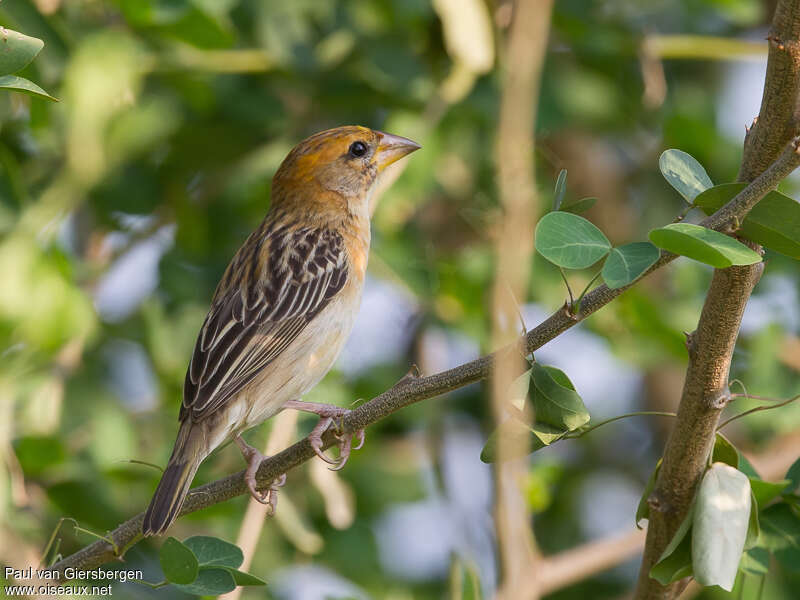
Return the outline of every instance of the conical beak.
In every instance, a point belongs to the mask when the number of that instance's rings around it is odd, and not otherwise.
[[[375,158],[377,163],[379,172],[385,169],[386,167],[414,151],[418,150],[422,147],[412,140],[402,137],[378,131],[377,133],[381,136]]]

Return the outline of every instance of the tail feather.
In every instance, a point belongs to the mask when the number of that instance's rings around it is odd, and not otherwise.
[[[170,459],[144,516],[142,528],[144,536],[163,534],[177,517],[182,506],[196,472],[205,455],[199,443],[199,436],[193,431],[191,422],[184,422],[180,430]]]

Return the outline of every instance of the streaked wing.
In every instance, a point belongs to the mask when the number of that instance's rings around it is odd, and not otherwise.
[[[253,233],[231,262],[217,289],[212,305],[198,337],[186,377],[180,417],[182,421],[189,414],[194,421],[201,420],[221,407],[234,396],[283,351],[343,287],[347,279],[347,265],[343,240],[335,231],[324,229],[279,227],[271,231],[266,223],[261,229]]]

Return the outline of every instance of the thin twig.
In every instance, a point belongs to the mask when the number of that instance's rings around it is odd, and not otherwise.
[[[776,404],[768,405],[764,405],[742,412],[727,419],[717,426],[717,430],[722,429],[730,423],[734,421],[754,413],[762,411],[775,409],[789,404],[800,398],[800,393],[798,395]],[[751,398],[764,399],[751,396]],[[772,400],[771,398],[766,400]]]
[[[579,429],[566,435],[564,439],[576,439],[582,437],[594,430],[607,424],[627,418],[635,416],[660,416],[675,417],[678,415],[674,412],[660,411],[638,411],[616,416],[597,423],[584,429]]]

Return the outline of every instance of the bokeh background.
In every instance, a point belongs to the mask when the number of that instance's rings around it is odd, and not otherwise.
[[[62,516],[100,534],[145,508],[160,473],[140,461],[164,465],[172,445],[186,364],[214,288],[231,255],[268,210],[271,176],[292,144],[320,129],[356,122],[413,138],[423,145],[380,199],[373,221],[373,247],[363,305],[352,338],[335,369],[306,399],[349,405],[389,388],[414,363],[429,374],[489,352],[488,292],[493,282],[493,246],[500,214],[496,182],[496,132],[504,57],[512,6],[504,1],[352,0],[7,0],[0,5],[0,24],[44,39],[45,49],[24,74],[62,100],[57,104],[1,90],[0,94],[0,564],[34,565]],[[765,37],[773,3],[759,0],[559,0],[554,8],[539,105],[535,161],[541,214],[549,207],[557,171],[568,168],[568,200],[592,195],[600,200],[586,215],[616,244],[645,239],[648,229],[671,222],[683,203],[657,172],[658,155],[672,146],[695,155],[717,184],[735,180],[745,128],[757,113],[766,62]],[[243,497],[181,519],[170,532],[180,539],[201,533],[249,545],[250,570],[270,585],[246,590],[242,598],[310,599],[345,598],[433,599],[448,596],[454,564],[471,568],[487,596],[497,583],[491,466],[479,462],[480,449],[493,426],[487,386],[477,385],[412,406],[369,428],[366,444],[336,476],[316,460],[290,473],[276,518],[264,523]],[[673,410],[679,397],[687,359],[682,334],[695,326],[711,269],[681,258],[536,353],[538,359],[566,370],[596,420],[635,410]],[[637,416],[534,454],[522,482],[541,552],[548,554],[633,530],[636,505],[669,431],[666,419]],[[788,398],[800,387],[800,277],[796,263],[774,254],[745,315],[732,373],[753,394]],[[728,432],[765,477],[778,478],[800,452],[800,404],[741,420]],[[537,257],[522,314],[529,327],[563,304],[566,294],[557,270]],[[551,595],[557,599],[620,598],[634,584],[638,559]],[[281,432],[271,438],[269,423],[247,436],[255,446],[286,445],[311,430],[314,417],[281,416]],[[240,453],[228,445],[203,464],[195,482],[207,482],[242,468]],[[128,551],[127,568],[142,568],[151,582],[160,579],[156,539]],[[796,598],[800,578],[775,566],[767,580],[764,599]],[[64,555],[92,542],[92,537],[65,522],[58,535]],[[117,598],[173,598],[177,592],[117,583]],[[578,290],[594,275],[589,271],[570,278]],[[728,598],[723,592],[705,591],[700,598]],[[796,193],[797,179],[788,180],[782,190]]]

